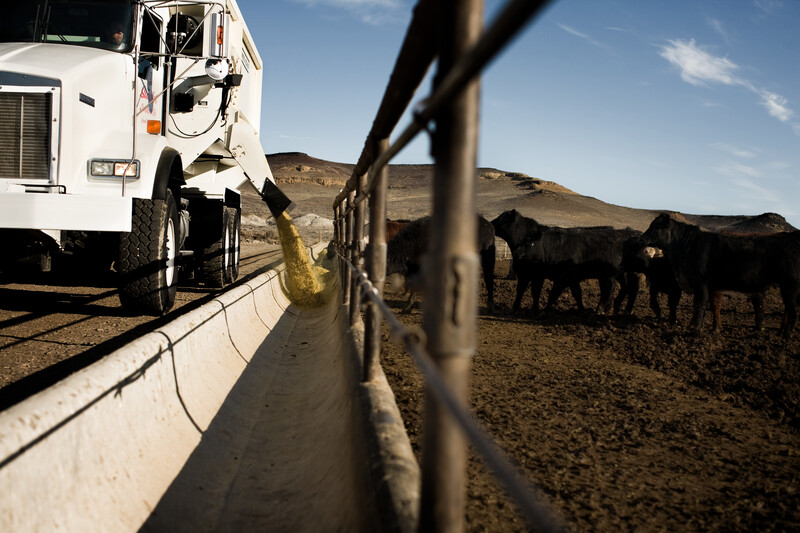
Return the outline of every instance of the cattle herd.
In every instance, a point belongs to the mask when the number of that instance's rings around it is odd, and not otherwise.
[[[718,331],[721,294],[728,291],[747,294],[752,302],[756,328],[762,329],[764,292],[769,288],[778,287],[783,301],[784,311],[779,334],[788,339],[797,323],[800,300],[800,231],[765,234],[731,234],[708,231],[689,223],[678,214],[664,213],[655,218],[644,233],[631,229],[618,229],[608,226],[567,228],[545,226],[510,209],[490,222],[479,216],[477,245],[488,295],[487,310],[494,313],[494,294],[495,235],[506,241],[512,253],[512,267],[518,281],[512,310],[519,313],[523,296],[530,284],[533,312],[538,312],[540,295],[545,280],[551,280],[552,286],[545,309],[552,307],[564,290],[569,288],[578,308],[583,309],[581,280],[596,279],[600,288],[599,312],[632,312],[642,275],[648,280],[651,308],[657,316],[661,316],[658,294],[668,294],[669,320],[675,323],[677,307],[683,292],[693,296],[693,314],[689,328],[698,333],[701,329],[706,308],[710,306],[713,313],[713,328]],[[421,271],[421,259],[427,248],[430,222],[430,216],[413,221],[387,221],[387,276],[394,274],[403,275],[411,288],[417,287]],[[620,288],[612,303],[611,296],[615,285]],[[405,311],[414,305],[414,290]]]

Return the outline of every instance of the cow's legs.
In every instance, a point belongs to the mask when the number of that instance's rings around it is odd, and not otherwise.
[[[544,283],[544,278],[540,276],[535,276],[531,282],[532,311],[535,313],[539,313],[539,302],[543,285]]]
[[[496,251],[494,246],[492,246],[488,249],[480,252],[482,272],[483,270],[483,277],[487,292],[487,311],[490,313],[494,313],[494,275],[496,256]]]
[[[548,301],[546,305],[546,309],[550,309],[557,301],[563,292],[566,287],[562,280],[554,280],[553,285],[549,294]]]
[[[696,332],[700,332],[702,326],[705,310],[709,301],[709,294],[707,286],[696,287],[693,292],[694,298],[693,307],[694,307],[692,320],[690,326],[691,329]]]
[[[712,330],[715,332],[719,332],[721,328],[721,313],[720,315],[721,308],[722,292],[718,291],[714,291],[711,295],[711,305],[713,317],[712,324]]]
[[[682,294],[682,290],[675,290],[668,294],[669,319],[669,323],[674,324],[677,322],[677,308],[679,304]]]
[[[580,282],[575,282],[570,285],[570,290],[576,303],[577,307],[579,311],[583,311],[585,309],[583,304],[582,297],[582,290]]]
[[[625,314],[628,315],[633,314],[633,306],[636,305],[636,300],[639,296],[639,275],[635,272],[626,272],[624,277],[625,283],[625,291],[627,292],[628,300],[628,305],[625,306]],[[621,290],[619,294],[623,294]]]
[[[650,296],[650,307],[653,312],[657,318],[661,318],[661,309],[658,297],[659,297],[659,291],[652,286],[652,283],[649,290]]]
[[[598,278],[598,281],[600,289],[600,299],[596,311],[601,314],[606,313],[609,309],[611,303],[610,301],[610,297],[613,284],[613,278]]]
[[[529,277],[522,275],[518,270],[517,279],[516,294],[514,302],[511,310],[515,313],[519,312],[521,307],[521,303],[524,293],[527,288],[530,281]],[[534,300],[534,307],[537,307],[537,302],[538,301]]]
[[[403,314],[410,313],[415,306],[416,302],[416,297],[414,289],[409,289],[409,298],[405,306],[401,312]]]
[[[631,297],[633,281],[628,272],[623,272],[617,275],[617,280],[619,283],[619,293],[614,300],[614,315],[618,314],[626,297],[628,298],[628,304],[625,308],[625,313],[630,314],[633,310],[633,306],[636,301],[636,296]],[[637,276],[636,281],[636,294],[639,294],[639,279]]]

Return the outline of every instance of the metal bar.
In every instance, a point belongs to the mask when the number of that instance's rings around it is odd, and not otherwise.
[[[364,270],[364,261],[363,257],[364,247],[364,234],[365,204],[359,203],[355,205],[354,213],[355,217],[354,224],[354,232],[353,236],[355,246],[353,252],[353,259],[352,263],[360,270]],[[352,275],[353,282],[351,286],[350,309],[350,326],[353,327],[359,322],[360,318],[361,295],[358,287],[355,281],[355,275]],[[359,176],[356,197],[363,195],[363,187],[366,183],[367,173],[365,172]]]
[[[354,214],[352,210],[346,208],[344,212],[348,213],[344,216],[345,236],[345,257],[347,261],[352,262],[354,250],[354,240],[353,236],[354,222]],[[343,304],[349,307],[351,294],[351,284],[352,278],[349,274],[346,269],[342,269],[342,288]],[[351,206],[355,197],[355,192],[351,192],[347,197],[346,204],[347,207]]]
[[[357,189],[359,177],[368,171],[374,159],[373,154],[376,140],[388,138],[412,99],[436,55],[435,39],[429,37],[435,33],[435,12],[438,0],[420,0],[414,9],[414,13],[381,103],[359,159],[346,185],[345,192]],[[346,193],[342,191],[337,198],[341,200]]]
[[[348,244],[346,240],[345,225],[345,219],[346,201],[344,201],[340,204],[339,213],[339,217],[337,221],[339,235],[338,239],[342,257],[342,265],[345,262],[347,254],[347,248]],[[345,273],[340,273],[342,277],[341,278],[342,283],[344,286],[344,277]]]
[[[491,470],[528,520],[533,531],[561,531],[566,530],[549,510],[540,491],[523,477],[518,466],[512,464],[502,449],[495,443],[490,434],[449,390],[441,374],[425,349],[425,336],[421,331],[409,328],[399,321],[379,295],[364,273],[351,264],[346,264],[354,275],[355,285],[366,299],[378,306],[389,326],[392,339],[405,346],[438,401],[447,406],[474,447],[476,451]]]
[[[389,149],[373,162],[372,169],[378,169],[385,165],[406,146],[421,132],[443,104],[448,101],[467,84],[469,80],[489,64],[496,56],[524,27],[538,12],[548,4],[550,0],[511,0],[471,50],[455,65],[422,108],[415,113],[415,120],[402,132]],[[371,175],[366,189],[367,195],[372,190],[374,179]]]
[[[148,104],[155,101],[162,95],[172,88],[177,82],[182,80],[184,75],[195,65],[201,60],[197,58],[190,58],[194,60],[192,64],[188,67],[162,90],[158,94],[153,97],[153,99],[148,101]],[[136,111],[136,116],[140,115],[148,107],[146,106],[137,112]],[[167,62],[170,67],[172,62]]]
[[[376,186],[370,198],[369,207],[369,244],[367,248],[367,268],[370,280],[377,289],[382,298],[386,268],[386,228],[388,168],[384,167],[377,175]],[[376,376],[379,370],[379,366],[381,331],[381,315],[377,307],[373,304],[369,304],[365,309],[364,372],[362,377],[363,381],[372,381]],[[389,143],[388,138],[378,141],[376,150],[380,153],[388,147]]]
[[[419,355],[423,342],[409,333],[404,339],[426,379],[425,448],[423,452],[423,486],[419,530],[424,531],[463,531],[464,525],[466,454],[465,434],[537,529],[559,530],[541,503],[530,499],[532,491],[497,451],[497,447],[467,413],[467,390],[477,322],[477,268],[475,200],[475,176],[478,122],[478,82],[473,79],[548,1],[510,0],[490,28],[481,38],[482,0],[420,1],[411,24],[426,29],[415,34],[410,26],[400,55],[411,49],[412,36],[427,41],[431,59],[440,52],[439,70],[432,95],[415,115],[415,119],[391,147],[387,140],[414,92],[404,80],[398,60],[377,116],[350,179],[333,204],[339,218],[354,212],[353,245],[363,227],[357,212],[364,209],[363,200],[370,199],[370,244],[365,253],[369,280],[364,273],[354,277],[351,289],[351,324],[357,319],[362,287],[369,286],[365,314],[364,380],[370,380],[379,369],[381,314],[389,312],[382,300],[386,261],[385,223],[387,163],[435,118],[436,124],[432,147],[437,162],[434,186],[434,215],[429,255],[423,266],[427,297],[423,320],[433,361]],[[419,74],[418,86],[430,63],[414,71]],[[394,333],[398,321],[389,313],[389,323]],[[351,259],[359,261],[359,249],[353,249]],[[343,257],[341,264],[352,267]]]
[[[343,253],[340,247],[340,238],[339,229],[340,207],[339,205],[334,205],[333,208],[334,213],[333,216],[333,237],[334,247],[337,252],[337,258],[339,265],[340,282],[343,279],[341,270],[344,266]]]
[[[477,156],[479,79],[476,75],[461,91],[451,94],[435,117],[436,129],[432,137],[432,150],[435,160],[433,188],[433,211],[427,256],[423,264],[425,295],[423,323],[429,353],[441,372],[443,380],[460,405],[468,405],[468,386],[476,340],[477,318],[477,224],[475,204],[475,172]],[[438,402],[426,383],[422,469],[422,485],[419,531],[463,531],[465,527],[467,445],[466,438],[450,410]],[[435,81],[436,92],[451,74],[451,70],[480,37],[482,26],[483,0],[458,0],[453,2],[443,2],[439,14],[438,35],[440,39],[438,69]]]

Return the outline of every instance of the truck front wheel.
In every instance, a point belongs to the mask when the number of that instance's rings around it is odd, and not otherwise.
[[[120,300],[123,308],[131,312],[159,316],[164,314],[173,306],[177,289],[177,263],[178,249],[177,234],[179,221],[176,202],[170,190],[166,192],[166,200],[134,199],[133,204],[132,231],[128,233],[123,233],[120,239],[120,251],[117,269],[121,275],[120,292]]]

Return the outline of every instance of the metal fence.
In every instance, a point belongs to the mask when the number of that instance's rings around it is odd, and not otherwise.
[[[421,500],[418,530],[423,531],[463,531],[466,487],[467,441],[471,443],[537,531],[562,529],[542,504],[535,488],[518,471],[468,411],[468,381],[476,344],[478,263],[475,194],[480,72],[548,2],[543,0],[510,0],[484,31],[483,0],[419,0],[382,101],[352,176],[334,202],[334,243],[340,258],[344,304],[349,305],[351,327],[363,319],[364,325],[364,382],[375,378],[379,363],[382,320],[386,319],[395,337],[401,338],[426,380]],[[422,269],[425,298],[422,332],[409,331],[395,318],[382,301],[387,249],[385,228],[389,161],[423,130],[430,134],[434,161],[433,208],[429,246]],[[438,58],[432,94],[415,109],[413,122],[390,145],[389,138],[431,65]],[[366,200],[369,208],[369,246],[365,244]]]

